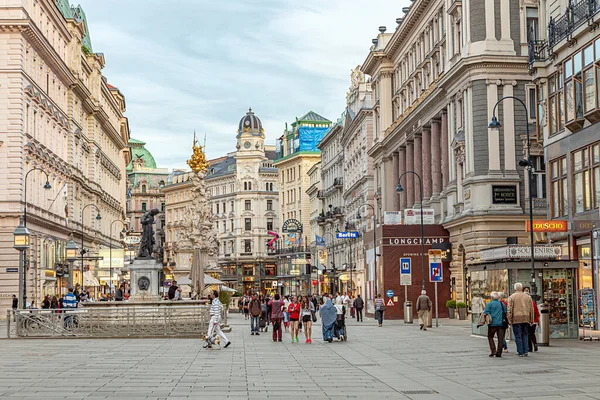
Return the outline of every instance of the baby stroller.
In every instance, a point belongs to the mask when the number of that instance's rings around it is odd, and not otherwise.
[[[260,332],[267,332],[268,330],[268,312],[267,305],[263,303],[261,306],[261,314],[259,318],[259,326]]]
[[[347,333],[347,329],[345,323],[345,311],[344,309],[344,313],[340,314],[337,315],[336,324],[335,322],[334,329],[334,336],[339,339],[337,340],[343,341],[347,341],[348,337]]]

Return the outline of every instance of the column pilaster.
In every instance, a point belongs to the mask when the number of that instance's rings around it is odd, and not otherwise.
[[[422,148],[422,138],[419,136],[415,136],[414,141],[414,172],[416,172],[422,180],[423,178],[423,171]],[[421,200],[421,193],[418,178],[415,178],[414,191],[414,198],[415,202],[420,204]]]
[[[432,164],[431,162],[432,171],[431,171],[433,183],[433,195],[435,196],[439,195],[442,189],[442,167],[443,161],[440,154],[442,143],[441,144],[440,120],[433,120],[431,124],[431,156]]]
[[[395,192],[395,188],[398,183],[399,171],[399,153],[395,151],[392,155],[392,176],[393,182],[386,183],[391,187],[392,195],[392,201],[393,211],[399,210],[399,195]]]
[[[412,208],[414,204],[414,183],[415,179],[414,175],[409,173],[405,175],[406,189],[405,188],[406,196],[406,208]],[[414,143],[409,141],[406,145],[406,171],[414,171]]]
[[[399,156],[399,174],[405,172],[407,169],[406,165],[407,159],[406,160],[407,154],[406,147],[401,147],[398,152]],[[406,196],[402,193],[398,193],[399,203],[399,210],[402,210],[406,208]],[[395,185],[396,183],[397,185],[398,181],[396,178]]]
[[[441,125],[441,133],[442,171],[442,189],[444,189],[448,186],[450,173],[449,156],[449,146],[448,123],[448,115],[446,111],[442,112]]]
[[[422,129],[422,168],[423,190],[423,196],[424,200],[430,200],[432,193],[432,161],[431,156],[432,152],[431,133],[430,129]]]

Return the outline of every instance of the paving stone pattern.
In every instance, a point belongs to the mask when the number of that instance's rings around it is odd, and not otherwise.
[[[314,344],[291,343],[288,333],[282,343],[272,343],[271,332],[250,336],[249,321],[233,314],[229,319],[234,331],[228,335],[233,343],[229,349],[203,350],[198,339],[97,339],[0,340],[0,399],[286,399],[412,399],[416,400],[541,399],[600,399],[600,342],[562,341],[524,358],[516,358],[512,342],[508,354],[501,358],[488,358],[487,340],[470,336],[470,328],[465,322],[442,320],[443,326],[423,332],[415,325],[405,325],[399,321],[386,321],[381,329],[370,319],[360,324],[348,321],[350,341],[343,343],[325,343],[320,340],[321,326],[315,326]]]

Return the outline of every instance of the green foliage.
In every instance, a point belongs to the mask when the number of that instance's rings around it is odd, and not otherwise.
[[[87,46],[83,45],[82,46],[82,50],[84,54],[89,55],[91,54],[91,52],[89,48]]]
[[[229,307],[230,301],[232,297],[232,292],[226,291],[220,291],[219,294],[219,299],[223,306],[227,308]]]
[[[448,308],[452,308],[452,309],[456,308],[457,304],[456,301],[451,299],[451,300],[446,301],[446,307]]]
[[[464,302],[457,302],[456,305],[457,308],[466,308],[466,303]]]

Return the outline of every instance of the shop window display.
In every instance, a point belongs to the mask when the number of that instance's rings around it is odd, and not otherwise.
[[[484,270],[482,271],[471,271],[470,276],[471,306],[472,320],[472,333],[479,335],[487,335],[487,326],[477,327],[478,320],[486,305],[491,299],[491,292],[495,291],[499,292],[508,293],[508,275],[507,270]]]
[[[543,270],[543,301],[550,306],[550,338],[576,338],[578,335],[578,329],[577,312],[575,290],[575,271],[568,269],[561,269],[557,270]]]

